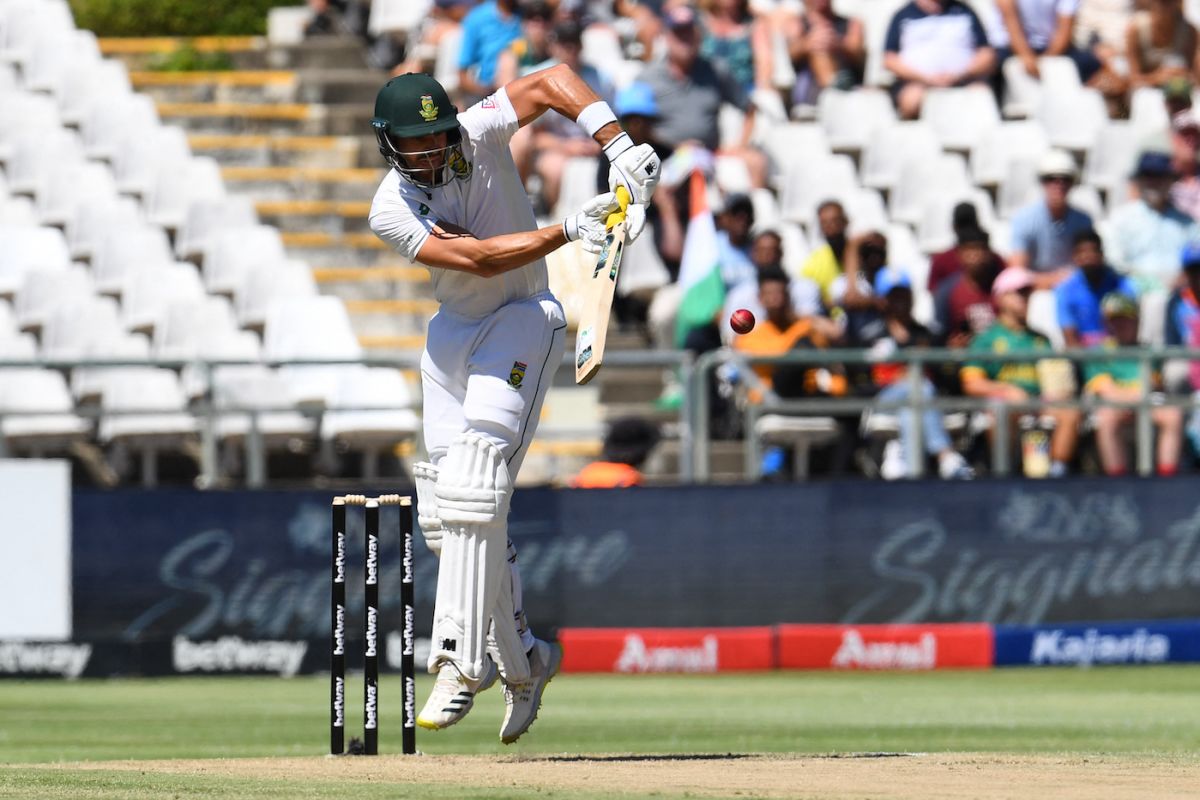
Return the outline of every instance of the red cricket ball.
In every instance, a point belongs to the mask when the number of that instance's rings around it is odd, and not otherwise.
[[[752,312],[746,309],[738,309],[731,314],[730,321],[730,326],[737,334],[744,334],[748,333],[754,328],[756,320]]]

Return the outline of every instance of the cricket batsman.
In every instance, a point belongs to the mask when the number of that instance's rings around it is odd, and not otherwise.
[[[422,362],[424,438],[430,461],[414,465],[419,523],[430,549],[441,556],[428,669],[439,677],[416,722],[425,729],[443,729],[461,720],[471,708],[476,694],[502,679],[507,707],[499,735],[506,745],[517,740],[535,720],[544,688],[561,665],[560,648],[533,637],[523,610],[515,550],[507,535],[507,518],[514,482],[537,426],[543,399],[561,359],[567,325],[561,305],[549,290],[545,255],[576,239],[590,252],[599,252],[605,239],[605,218],[616,206],[613,191],[596,197],[558,224],[539,229],[507,145],[515,132],[551,109],[575,121],[601,145],[610,163],[610,187],[626,186],[632,199],[626,223],[630,241],[640,233],[659,172],[660,162],[650,145],[634,145],[610,109],[570,68],[560,65],[515,80],[460,114],[441,85],[425,73],[393,77],[379,92],[372,121],[382,155],[391,168],[374,196],[369,221],[374,233],[408,259],[429,267],[439,310],[429,322]]]

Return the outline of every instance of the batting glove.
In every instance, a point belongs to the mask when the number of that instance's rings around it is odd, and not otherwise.
[[[584,249],[591,253],[599,253],[603,246],[607,232],[605,223],[608,215],[619,207],[614,194],[610,192],[596,196],[585,204],[580,212],[563,220],[563,230],[568,241],[580,240]]]
[[[644,204],[649,202],[658,183],[661,166],[659,158],[650,144],[634,145],[628,134],[623,132],[614,138],[603,148],[610,163],[609,180],[610,189],[615,192],[617,185],[623,185],[629,190],[633,204]]]

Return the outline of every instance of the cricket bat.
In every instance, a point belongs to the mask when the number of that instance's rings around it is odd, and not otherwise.
[[[576,341],[576,383],[580,385],[586,384],[596,375],[603,363],[607,333],[615,289],[626,244],[625,217],[630,195],[625,187],[621,186],[615,191],[619,208],[610,214],[606,221],[607,235],[593,272],[585,284],[584,299]]]

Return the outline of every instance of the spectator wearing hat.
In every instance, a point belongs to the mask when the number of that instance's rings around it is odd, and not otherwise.
[[[1126,29],[1126,56],[1131,89],[1147,86],[1159,87],[1173,78],[1197,78],[1197,32],[1184,16],[1182,0],[1149,0],[1145,8],[1134,13]]]
[[[821,91],[831,87],[846,91],[860,83],[866,60],[865,34],[861,20],[838,15],[834,10],[832,0],[811,0],[805,4],[802,13],[785,18],[784,35],[788,45],[788,54],[796,74],[796,80],[791,99],[794,104],[815,104]]]
[[[879,300],[882,323],[874,339],[862,343],[869,347],[873,362],[870,369],[871,379],[878,391],[876,397],[881,403],[891,405],[906,402],[911,394],[906,380],[907,366],[897,363],[889,363],[885,360],[898,350],[911,347],[931,347],[934,343],[934,335],[912,317],[913,295],[911,281],[903,270],[888,266],[876,271],[874,278],[874,296]],[[922,412],[923,450],[937,459],[940,477],[948,479],[971,479],[975,474],[959,453],[953,449],[940,410],[929,408]],[[906,408],[899,411],[900,436],[885,447],[881,476],[889,481],[909,475],[908,444],[915,434],[915,412]],[[937,393],[932,382],[925,377],[921,394],[927,402],[934,399]]]
[[[997,307],[997,319],[990,328],[974,338],[969,347],[970,352],[1011,353],[1051,353],[1051,344],[1045,336],[1028,327],[1028,300],[1035,287],[1034,273],[1022,266],[1010,266],[997,276],[991,288]],[[1017,358],[1011,361],[968,360],[959,372],[964,393],[968,396],[1006,403],[1025,403],[1041,394],[1035,358]],[[1052,417],[1055,423],[1050,445],[1050,477],[1059,477],[1065,474],[1076,449],[1080,416],[1079,410],[1045,406],[1040,411],[1041,415]],[[1017,425],[1010,425],[1009,430],[1015,432]]]
[[[962,271],[942,282],[934,298],[934,312],[940,334],[948,347],[966,347],[974,337],[991,328],[996,319],[996,308],[992,290],[994,280],[1001,271],[1002,262],[992,256],[987,233],[980,228],[965,229],[959,233],[958,257],[963,266]]]
[[[636,417],[623,417],[615,420],[610,424],[603,441],[601,459],[586,466],[569,482],[572,488],[601,489],[629,488],[642,485],[644,481],[641,469],[659,440],[659,432],[657,426],[647,420]]]
[[[1090,362],[1084,365],[1085,394],[1110,402],[1130,403],[1141,401],[1147,392],[1153,391],[1157,387],[1144,385],[1138,360],[1114,358],[1108,361]],[[1130,409],[1106,406],[1095,410],[1096,440],[1102,466],[1107,475],[1116,477],[1127,474],[1126,450],[1121,432],[1134,421],[1134,412]],[[1107,333],[1100,345],[1106,348],[1137,347],[1139,324],[1137,302],[1126,294],[1115,292],[1105,296],[1101,302],[1104,323]],[[1162,477],[1177,473],[1183,437],[1183,416],[1181,407],[1157,406],[1151,409],[1151,419],[1158,432],[1157,443],[1157,473]]]
[[[954,208],[952,214],[952,226],[956,239],[956,245],[945,251],[935,254],[931,257],[928,284],[928,290],[935,295],[946,280],[962,272],[963,266],[959,253],[964,232],[974,232],[981,229],[975,206],[969,202],[960,202]],[[997,266],[996,274],[1003,268],[1003,260],[1000,255],[994,251],[989,251]]]
[[[1189,108],[1180,111],[1172,117],[1172,164],[1177,178],[1171,187],[1170,194],[1172,204],[1194,219],[1200,219],[1200,165],[1196,156],[1200,150],[1200,118],[1193,109]]]
[[[1101,311],[1101,299],[1117,292],[1136,299],[1136,290],[1132,282],[1105,262],[1101,237],[1091,229],[1076,233],[1072,251],[1072,260],[1075,268],[1068,278],[1055,288],[1057,319],[1068,347],[1092,347],[1102,343],[1108,334]]]
[[[460,90],[469,102],[464,102],[464,107],[491,93],[496,87],[496,71],[500,55],[522,34],[520,16],[516,0],[486,0],[468,13],[463,20],[462,29],[463,34],[459,54]]]
[[[510,147],[523,179],[536,175],[541,180],[541,196],[547,208],[553,208],[560,194],[562,177],[568,162],[574,158],[598,158],[601,152],[598,144],[575,122],[551,110],[542,115],[534,124],[522,128],[511,138]],[[503,71],[516,71],[520,76],[564,63],[577,73],[602,100],[612,100],[612,89],[607,80],[593,67],[582,62],[582,30],[578,22],[569,19],[553,25],[547,40],[549,58],[520,68],[516,52],[510,48],[507,58],[502,60]],[[537,10],[549,13],[549,8],[538,4]]]
[[[1070,274],[1071,250],[1075,235],[1080,231],[1093,228],[1093,222],[1088,214],[1069,205],[1068,195],[1077,178],[1077,170],[1074,159],[1063,150],[1050,150],[1042,157],[1038,165],[1038,174],[1044,197],[1017,211],[1012,217],[1012,246],[1008,261],[1010,265],[1028,267],[1035,275],[1036,288],[1050,290]]]
[[[1140,294],[1150,291],[1168,290],[1177,281],[1179,270],[1179,254],[1187,243],[1200,239],[1200,229],[1195,220],[1172,204],[1170,190],[1175,177],[1170,155],[1164,152],[1146,151],[1141,154],[1133,175],[1138,197],[1115,210],[1111,217],[1113,260],[1115,266],[1134,280]]]
[[[888,27],[885,40],[884,66],[897,77],[891,89],[900,115],[906,119],[915,119],[919,114],[925,91],[932,88],[985,84],[995,68],[995,53],[989,45],[982,24],[970,7],[958,0],[913,0],[896,12]]]
[[[1101,60],[1089,49],[1076,48],[1071,39],[1079,0],[997,0],[993,13],[991,43],[996,49],[997,63],[1002,64],[1010,57],[1017,57],[1027,74],[1035,78],[1039,77],[1038,56],[1060,56],[1068,58],[1074,63],[1082,82],[1087,83],[1101,68]]]
[[[745,112],[745,120],[739,141],[722,153],[738,157],[746,164],[753,186],[761,188],[766,186],[767,161],[763,155],[749,146],[756,114],[742,86],[724,70],[700,54],[702,33],[693,10],[688,5],[675,5],[664,13],[666,53],[665,57],[649,65],[638,78],[652,86],[659,109],[660,117],[655,137],[674,149],[686,143],[695,143],[715,153],[721,146],[718,113],[722,104],[728,103]]]

